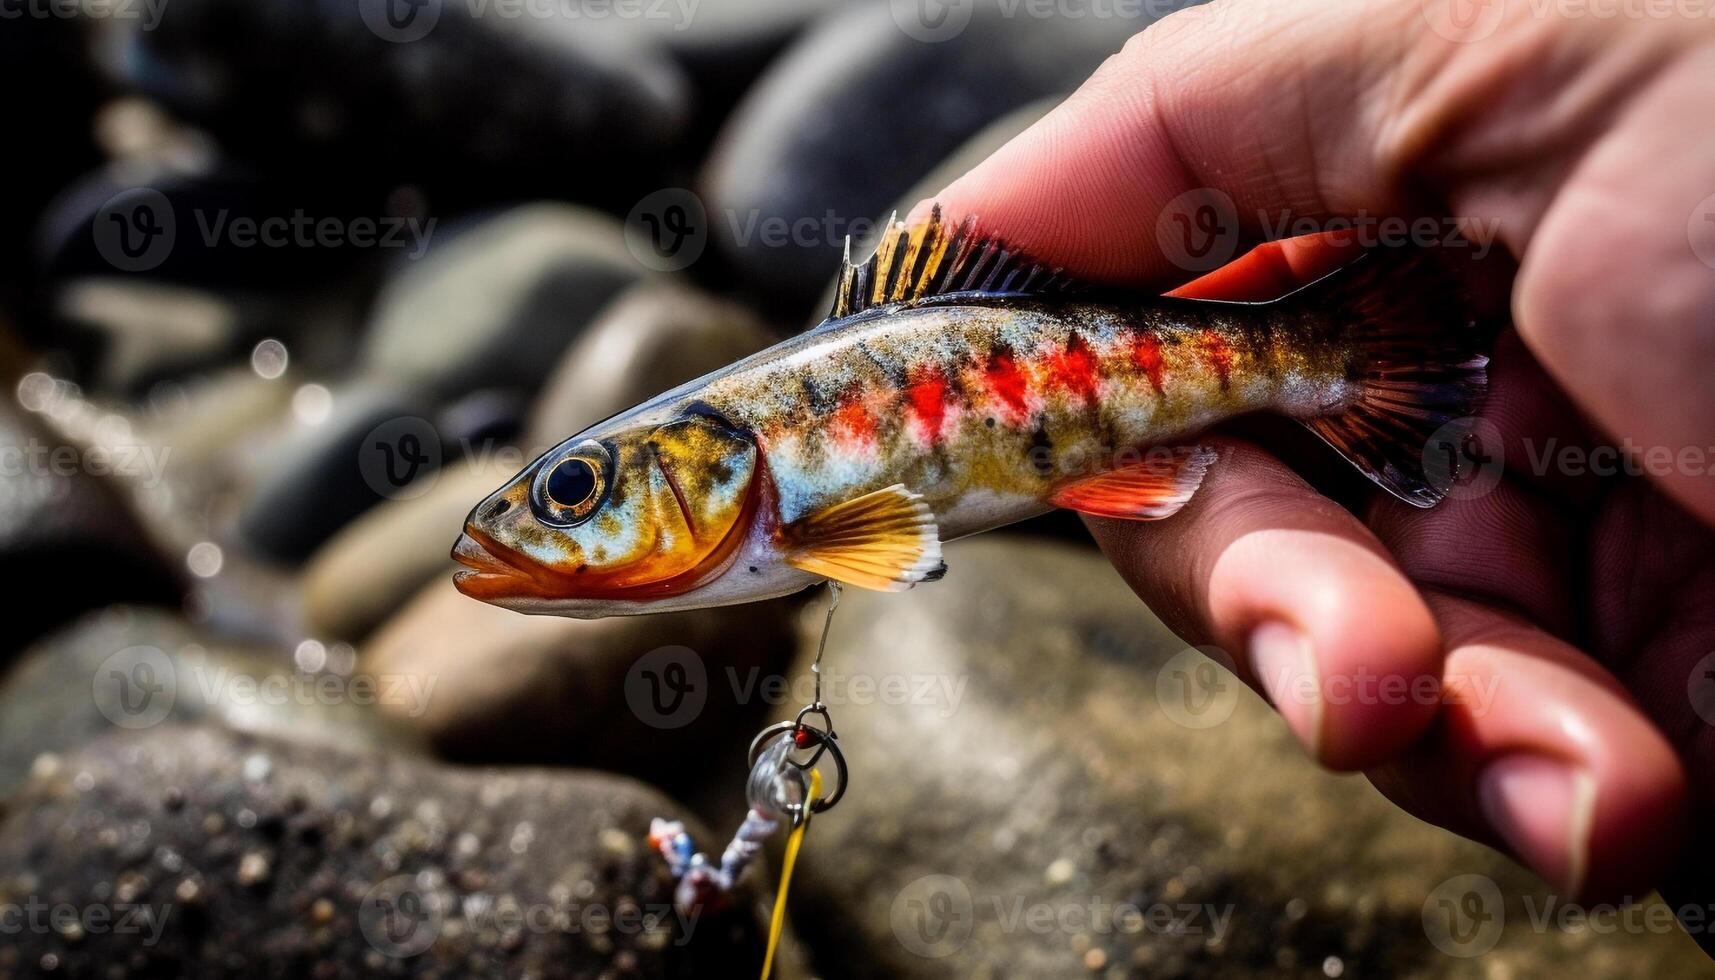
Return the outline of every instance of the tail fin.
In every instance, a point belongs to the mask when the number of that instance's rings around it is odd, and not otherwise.
[[[1423,249],[1385,249],[1366,254],[1356,262],[1290,295],[1283,302],[1302,304],[1332,318],[1354,354],[1348,374],[1362,385],[1357,402],[1340,414],[1304,420],[1304,424],[1382,488],[1412,505],[1427,508],[1439,502],[1458,475],[1438,464],[1433,475],[1425,471],[1431,440],[1444,425],[1477,414],[1487,390],[1487,332],[1479,327],[1464,289]]]

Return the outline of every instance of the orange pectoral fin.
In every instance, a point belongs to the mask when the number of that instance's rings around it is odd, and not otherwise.
[[[1056,506],[1093,516],[1135,520],[1158,520],[1172,515],[1187,503],[1200,485],[1208,467],[1217,457],[1217,452],[1210,447],[1195,446],[1151,450],[1142,461],[1063,485],[1050,495],[1049,502]]]
[[[945,572],[935,518],[920,496],[897,484],[818,511],[782,529],[787,546],[784,562],[793,567],[849,585],[880,591],[904,591],[919,582],[936,580]]]

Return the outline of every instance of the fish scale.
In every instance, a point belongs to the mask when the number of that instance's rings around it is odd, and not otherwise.
[[[1142,520],[1167,519],[1190,499],[1218,455],[1194,441],[1202,431],[1238,414],[1271,412],[1299,420],[1386,491],[1416,506],[1434,505],[1456,474],[1429,472],[1430,449],[1445,427],[1475,412],[1486,388],[1485,338],[1460,291],[1418,250],[1382,251],[1272,304],[1238,304],[1098,292],[963,224],[950,228],[936,211],[917,227],[894,226],[868,261],[844,264],[831,317],[819,327],[595,425],[544,454],[473,510],[454,553],[461,591],[514,609],[589,617],[721,605],[782,595],[828,579],[882,591],[908,588],[944,573],[939,543],[1062,507],[1097,516]],[[555,486],[582,499],[556,500]]]

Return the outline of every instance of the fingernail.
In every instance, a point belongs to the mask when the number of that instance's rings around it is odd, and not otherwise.
[[[1568,897],[1576,897],[1584,881],[1596,800],[1596,785],[1593,776],[1564,762],[1543,756],[1520,753],[1501,757],[1484,768],[1478,783],[1479,803],[1486,820],[1521,860]]]
[[[1251,669],[1270,700],[1312,757],[1318,757],[1321,737],[1323,706],[1317,670],[1309,640],[1294,627],[1278,621],[1268,621],[1253,629],[1247,642]]]

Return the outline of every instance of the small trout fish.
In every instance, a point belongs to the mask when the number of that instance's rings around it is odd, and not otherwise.
[[[1383,489],[1416,506],[1433,506],[1449,485],[1425,471],[1433,436],[1447,423],[1474,414],[1487,386],[1478,330],[1460,291],[1421,254],[1382,249],[1277,301],[1259,304],[1102,295],[975,231],[971,221],[952,229],[937,211],[914,228],[895,223],[866,264],[844,263],[832,315],[818,327],[604,421],[554,447],[474,508],[454,549],[456,586],[467,595],[520,611],[590,618],[742,603],[791,593],[826,580],[893,592],[942,577],[941,542],[1022,520],[1057,507],[1102,517],[1153,520],[1171,516],[1193,496],[1217,453],[1194,438],[1223,419],[1269,411],[1300,420]]]

